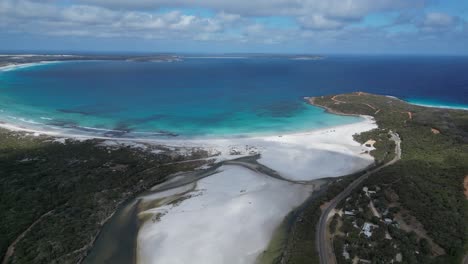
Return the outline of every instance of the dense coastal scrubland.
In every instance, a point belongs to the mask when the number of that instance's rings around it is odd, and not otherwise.
[[[335,255],[339,263],[348,263],[354,258],[369,260],[376,263],[385,263],[392,259],[396,262],[396,254],[400,254],[405,263],[459,263],[467,248],[467,224],[468,206],[463,187],[463,182],[468,172],[468,115],[466,111],[422,107],[409,104],[394,97],[380,96],[358,92],[358,93],[310,98],[311,103],[338,114],[361,114],[373,116],[378,124],[378,129],[360,134],[356,138],[363,143],[369,140],[376,140],[376,150],[371,152],[379,162],[392,158],[385,149],[389,143],[382,136],[390,130],[397,132],[402,138],[402,159],[395,164],[377,172],[364,182],[352,195],[353,199],[360,196],[364,187],[371,188],[375,194],[382,189],[386,195],[378,195],[379,210],[391,209],[392,214],[402,212],[402,216],[392,219],[400,226],[406,226],[406,229],[394,228],[390,231],[393,239],[384,243],[394,245],[394,255],[379,244],[384,242],[385,237],[366,239],[360,231],[365,221],[379,225],[381,220],[372,218],[372,214],[359,213],[350,220],[343,216],[340,222],[335,217],[333,230],[341,234],[354,233],[353,221],[357,222],[357,235],[344,237],[335,235]],[[305,223],[310,228],[314,227],[318,219],[318,215],[311,215]],[[351,251],[349,258],[343,256],[344,245]],[[353,206],[343,202],[339,208],[346,210]],[[313,255],[305,261],[317,260]],[[298,244],[303,240],[301,236],[297,236]],[[366,203],[360,207],[366,212]],[[356,252],[355,246],[363,244],[372,246],[358,246]],[[423,228],[411,229],[411,225]],[[341,223],[339,228],[335,228],[338,221]],[[299,252],[295,255],[302,256],[304,252]],[[363,200],[369,202],[369,197]],[[320,204],[314,204],[316,209]]]
[[[187,155],[180,155],[167,149],[154,149],[160,154],[154,154],[146,150],[118,144],[112,146],[101,144],[103,140],[59,140],[46,136],[34,136],[19,132],[12,132],[0,128],[0,234],[0,254],[7,263],[77,263],[83,259],[92,245],[101,228],[120,204],[156,184],[165,180],[167,176],[176,172],[194,169],[209,162],[201,159],[208,155],[202,151],[195,151]]]

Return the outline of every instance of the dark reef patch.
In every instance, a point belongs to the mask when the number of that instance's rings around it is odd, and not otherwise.
[[[94,116],[108,114],[119,112],[123,110],[122,108],[113,106],[87,105],[83,105],[85,106],[81,106],[73,108],[62,108],[56,109],[58,112],[70,114],[79,114],[85,116]]]
[[[278,118],[285,118],[292,117],[306,108],[305,104],[301,102],[296,103],[286,102],[280,102],[272,104],[271,104],[255,110],[256,111],[256,115],[258,116],[265,117],[263,116]]]

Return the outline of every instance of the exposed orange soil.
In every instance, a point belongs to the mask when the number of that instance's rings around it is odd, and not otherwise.
[[[369,104],[365,103],[364,104],[374,110],[378,110],[376,108]]]
[[[320,207],[321,211],[322,210],[327,207],[328,207],[328,206],[330,202],[327,202],[323,203]]]
[[[341,101],[335,98],[339,95],[336,95],[334,96],[330,99],[336,103],[346,103],[343,101]]]
[[[428,236],[426,231],[421,223],[405,209],[402,209],[400,212],[395,215],[395,219],[399,224],[400,229],[405,230],[403,231],[409,232],[414,231],[419,238],[426,238],[429,243],[431,247],[432,254],[435,256],[443,255],[446,254],[445,250],[442,248],[437,244]],[[403,214],[407,214],[408,216],[406,222],[404,219]]]
[[[468,198],[468,175],[466,175],[464,179],[464,193],[467,200]]]
[[[407,112],[408,114],[409,120],[412,120],[412,112]]]
[[[375,140],[371,139],[370,139],[364,143],[365,146],[374,147],[374,144],[377,142]]]
[[[412,120],[413,116],[412,117],[412,112],[408,111],[409,112],[400,112],[402,113],[406,113],[408,116],[408,120],[405,120],[405,122],[406,124],[406,121],[411,120]]]
[[[431,128],[431,132],[434,134],[440,134],[440,131],[434,128]]]

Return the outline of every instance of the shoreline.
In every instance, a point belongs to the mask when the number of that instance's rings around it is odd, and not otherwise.
[[[91,139],[96,139],[120,141],[134,141],[151,143],[152,142],[167,142],[190,141],[231,140],[255,138],[263,138],[268,137],[309,134],[318,131],[334,129],[346,126],[357,124],[368,121],[373,121],[374,117],[363,115],[352,115],[330,111],[329,113],[337,115],[352,116],[361,118],[361,120],[354,122],[330,126],[313,128],[296,131],[288,131],[283,133],[277,132],[254,132],[239,134],[226,134],[224,137],[216,134],[206,135],[183,136],[179,137],[176,136],[164,138],[138,137],[127,137],[96,135],[84,133],[80,133],[80,128],[84,130],[91,130],[107,132],[126,132],[121,130],[78,126],[75,128],[67,128],[55,127],[41,123],[33,123],[24,121],[22,122],[38,125],[42,125],[46,128],[56,128],[56,130],[36,128],[32,126],[18,124],[0,119],[0,128],[2,128],[14,132],[19,132],[32,133],[36,135],[42,135],[62,138],[82,140]],[[168,135],[165,133],[160,132],[132,131],[126,134],[145,134],[156,135],[160,134],[161,136]],[[328,108],[313,104],[313,106],[323,108],[328,111]],[[71,133],[66,131],[73,131]]]
[[[337,115],[348,116],[354,116],[363,117],[363,115],[353,114],[349,114],[337,111],[330,108],[326,106],[320,105],[315,103],[315,98],[317,98],[317,96],[313,97],[306,97],[304,98],[309,104],[323,109],[328,113]],[[369,117],[373,119],[373,117],[370,117],[369,115]]]
[[[153,131],[123,130],[108,128],[95,127],[74,125],[69,127],[65,126],[50,125],[43,123],[27,119],[23,117],[18,117],[7,115],[2,115],[3,111],[0,108],[0,127],[15,132],[23,132],[74,139],[91,139],[91,138],[122,141],[165,141],[169,142],[182,140],[189,141],[193,140],[234,139],[253,138],[308,133],[313,131],[334,128],[359,123],[369,118],[369,116],[353,116],[362,119],[360,120],[350,121],[345,123],[326,126],[321,126],[282,131],[261,131],[255,132],[223,133],[201,134],[188,135],[179,134],[169,131]],[[54,120],[51,118],[45,117],[41,117],[42,120]],[[11,119],[19,122],[14,122],[5,119]]]
[[[387,97],[401,101],[408,104],[423,107],[440,109],[453,110],[457,110],[468,111],[468,105],[466,106],[459,106],[437,105],[427,104],[421,103],[417,103],[402,99],[398,97],[389,95],[385,95],[383,96]],[[304,97],[305,100],[309,103],[314,106],[319,107],[325,110],[329,113],[338,115],[349,116],[360,116],[362,115],[354,114],[350,114],[344,113],[337,111],[325,106],[316,104],[314,103],[314,99],[321,96],[316,96],[314,97]]]
[[[302,181],[308,181],[322,178],[337,177],[353,173],[372,164],[375,159],[368,153],[374,148],[364,146],[354,140],[353,135],[377,128],[375,121],[371,116],[361,116],[362,120],[354,123],[329,127],[294,133],[270,135],[258,135],[249,137],[199,138],[184,139],[180,138],[155,139],[141,138],[120,138],[100,136],[94,136],[75,134],[69,134],[47,131],[43,131],[21,127],[6,123],[0,123],[0,127],[14,132],[24,132],[36,136],[45,135],[64,142],[64,139],[81,140],[88,140],[95,139],[104,141],[100,144],[109,146],[124,145],[148,149],[152,146],[162,146],[169,149],[175,149],[181,155],[188,155],[195,150],[204,150],[210,153],[210,158],[218,162],[248,156],[261,155],[259,163],[276,171],[291,180]],[[309,169],[315,166],[315,170],[312,174]],[[331,160],[338,160],[338,162],[331,162]]]
[[[409,104],[424,107],[435,108],[451,110],[459,110],[468,111],[468,106],[457,106],[439,105],[433,105],[421,103],[417,103],[409,101],[403,100],[405,102]]]
[[[79,140],[100,139],[104,141],[98,144],[107,147],[112,147],[114,143],[134,146],[141,145],[161,145],[176,151],[173,147],[180,148],[181,153],[190,153],[191,149],[203,149],[212,154],[208,159],[215,159],[215,163],[247,156],[259,155],[258,163],[276,172],[289,181],[283,181],[269,177],[263,176],[256,172],[241,168],[237,165],[225,165],[223,171],[198,181],[199,188],[181,201],[177,206],[167,205],[146,210],[144,214],[151,214],[157,221],[147,222],[138,230],[137,255],[140,260],[164,259],[168,256],[173,256],[172,251],[180,245],[180,241],[185,241],[192,246],[216,237],[230,226],[234,226],[237,220],[248,220],[237,233],[226,233],[226,239],[203,252],[214,264],[233,253],[245,262],[254,262],[271,240],[274,232],[289,212],[302,203],[312,194],[309,184],[316,180],[334,178],[360,171],[374,163],[374,158],[367,153],[374,148],[367,147],[354,140],[353,135],[378,128],[373,117],[362,115],[358,122],[292,133],[271,135],[258,135],[247,137],[228,138],[158,139],[104,137],[62,133],[54,131],[43,131],[7,123],[0,123],[0,127],[13,131],[30,133],[34,136],[47,135],[57,139],[66,138]],[[261,237],[244,245],[253,248],[248,255],[240,255],[235,246],[254,230],[261,231]],[[265,214],[254,213],[267,205],[276,198],[275,213]],[[225,220],[222,212],[226,206],[243,209]],[[207,223],[210,227],[200,234],[197,227],[187,223],[185,219],[192,219],[193,223],[201,225]],[[184,260],[191,260],[196,253],[187,249],[184,253],[177,256]],[[160,254],[154,255],[155,244]],[[159,228],[162,226],[174,227],[178,228]],[[231,184],[222,183],[226,181],[233,181]],[[232,198],[222,200],[226,195]],[[159,213],[164,213],[164,216],[158,217]],[[279,192],[285,196],[278,196]]]
[[[38,62],[18,63],[11,63],[6,65],[0,66],[0,72],[4,72],[15,71],[15,70],[27,68],[39,66],[51,64],[62,63],[66,61],[40,61]]]

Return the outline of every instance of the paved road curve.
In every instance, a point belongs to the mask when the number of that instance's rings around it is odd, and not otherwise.
[[[317,228],[316,236],[317,248],[319,254],[320,264],[335,264],[336,262],[335,256],[333,251],[333,247],[330,242],[327,238],[326,233],[327,235],[327,222],[328,216],[332,210],[336,207],[338,203],[351,194],[352,191],[358,186],[367,178],[374,173],[382,169],[383,168],[393,164],[401,159],[401,140],[397,133],[390,131],[391,138],[395,143],[395,157],[390,161],[372,170],[367,172],[354,181],[342,192],[332,199],[328,205],[323,211],[318,223]]]

